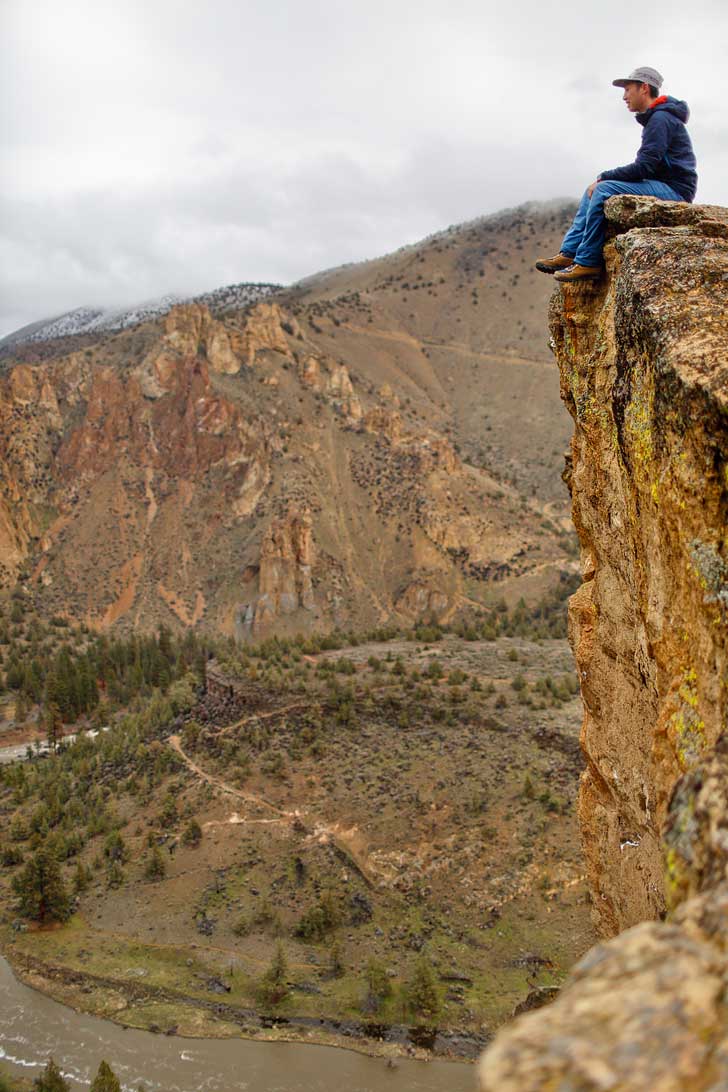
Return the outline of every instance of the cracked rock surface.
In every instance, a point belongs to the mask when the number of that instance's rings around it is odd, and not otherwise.
[[[612,1092],[724,1092],[728,1087],[728,737],[728,426],[728,209],[674,204],[633,196],[611,199],[606,206],[613,236],[605,249],[607,278],[596,285],[565,286],[552,297],[551,326],[564,400],[575,422],[567,476],[582,553],[584,582],[570,602],[570,635],[580,674],[585,710],[581,741],[588,765],[581,786],[579,817],[597,925],[608,940],[585,955],[552,1005],[520,1017],[500,1032],[480,1062],[481,1092],[584,1092],[603,1089]]]

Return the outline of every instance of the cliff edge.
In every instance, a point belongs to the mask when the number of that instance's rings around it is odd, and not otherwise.
[[[576,423],[565,473],[582,550],[583,583],[570,602],[570,636],[579,671],[585,712],[581,740],[587,766],[581,785],[579,816],[597,926],[605,936],[620,935],[592,950],[577,966],[554,1004],[516,1020],[501,1033],[481,1061],[481,1089],[501,1092],[570,1089],[719,1091],[728,1088],[728,502],[728,209],[668,203],[627,195],[607,202],[614,235],[605,248],[607,276],[595,285],[565,286],[554,293],[551,305],[552,345],[559,365],[562,397]]]

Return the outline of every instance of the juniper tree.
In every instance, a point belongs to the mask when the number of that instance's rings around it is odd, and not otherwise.
[[[271,964],[260,981],[257,989],[258,999],[264,1004],[274,1006],[279,1004],[288,996],[288,986],[287,981],[288,967],[282,944],[279,941]]]
[[[64,1078],[59,1068],[51,1057],[48,1061],[44,1070],[33,1082],[33,1092],[70,1092],[70,1087]]]
[[[335,977],[341,977],[345,972],[345,966],[341,949],[338,941],[334,941],[329,953],[330,965],[330,973]]]
[[[96,1075],[90,1087],[90,1092],[121,1092],[120,1082],[106,1061],[102,1060]]]
[[[191,846],[198,846],[202,839],[202,829],[198,821],[193,817],[187,825],[182,834],[182,840],[183,844]]]
[[[145,878],[152,880],[163,879],[166,873],[166,865],[158,846],[155,845],[146,863],[144,871]]]
[[[429,1022],[434,1023],[440,1013],[441,1002],[435,979],[434,971],[427,957],[423,955],[418,961],[412,974],[405,987],[405,997],[407,1005],[414,1014],[425,1019]]]
[[[69,899],[58,862],[48,849],[42,847],[28,861],[22,871],[13,881],[13,889],[20,899],[20,913],[24,916],[41,922],[52,921],[65,921],[70,916],[71,910]]]
[[[368,961],[365,973],[365,979],[367,987],[367,991],[362,1008],[367,1012],[378,1012],[384,1000],[392,994],[392,985],[386,970],[382,963],[373,957]]]

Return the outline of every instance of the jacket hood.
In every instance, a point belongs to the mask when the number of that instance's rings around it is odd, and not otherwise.
[[[678,100],[671,96],[661,96],[653,107],[636,115],[636,119],[641,125],[645,125],[654,112],[661,111],[666,111],[672,114],[680,120],[683,124],[687,122],[690,116],[690,111],[686,102],[682,100]]]

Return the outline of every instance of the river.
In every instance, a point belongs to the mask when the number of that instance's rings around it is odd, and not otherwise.
[[[132,1092],[141,1080],[150,1092],[343,1092],[475,1092],[475,1068],[470,1064],[397,1060],[395,1068],[388,1068],[385,1060],[342,1049],[292,1043],[270,1043],[240,1039],[212,1040],[169,1037],[131,1029],[88,1015],[80,1014],[17,982],[7,961],[0,957],[0,1062],[7,1070],[35,1078],[51,1054],[75,1089],[88,1087],[102,1058],[109,1063],[128,1092]]]

